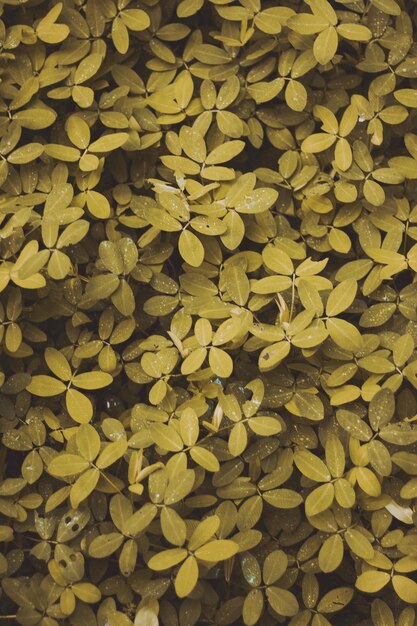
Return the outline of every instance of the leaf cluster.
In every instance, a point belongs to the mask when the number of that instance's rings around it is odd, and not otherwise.
[[[417,597],[417,54],[415,0],[62,0],[3,0],[0,13],[0,622],[28,626],[351,626],[415,626]]]

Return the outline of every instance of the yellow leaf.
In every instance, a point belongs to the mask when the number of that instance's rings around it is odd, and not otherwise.
[[[72,375],[71,368],[67,360],[61,352],[53,348],[46,348],[44,356],[47,364],[52,373],[63,381],[67,381],[70,380]]]
[[[90,463],[85,459],[78,455],[65,453],[61,453],[52,459],[48,466],[48,471],[55,476],[64,477],[78,474],[89,468]]]
[[[128,133],[121,132],[119,133],[112,133],[104,135],[102,137],[90,144],[89,149],[90,152],[109,152],[115,150],[123,145],[127,140],[129,136]]]
[[[372,37],[372,33],[369,28],[361,24],[348,23],[344,23],[337,26],[337,32],[343,37],[349,40],[363,42],[369,41]]]
[[[100,450],[100,437],[96,429],[91,424],[81,424],[76,431],[76,444],[79,452],[82,457],[89,461],[93,461],[97,456]]]
[[[215,165],[226,162],[232,160],[236,156],[244,149],[245,145],[244,141],[236,140],[232,140],[218,146],[211,151],[208,155],[205,161],[206,165]]]
[[[88,497],[94,490],[100,477],[100,471],[96,468],[90,468],[77,479],[71,488],[70,497],[71,506],[75,509],[77,509],[80,503]]]
[[[333,341],[340,347],[346,350],[348,350],[354,353],[359,352],[362,346],[362,337],[356,326],[340,318],[331,318],[326,321],[326,327]]]
[[[175,548],[163,551],[151,557],[147,564],[150,569],[156,571],[162,571],[170,568],[182,562],[187,556],[187,550],[182,548]]]
[[[238,552],[239,548],[238,544],[231,540],[214,540],[197,549],[194,554],[195,554],[196,559],[211,562],[216,562],[228,559],[233,556]]]
[[[397,594],[402,600],[408,604],[417,604],[417,583],[409,578],[401,575],[394,575],[392,579],[393,588]]]
[[[37,159],[44,151],[44,146],[39,143],[29,143],[15,150],[7,157],[7,161],[12,164],[25,164],[33,161]]]
[[[214,374],[222,378],[227,378],[232,375],[233,367],[233,361],[231,357],[228,353],[221,349],[216,347],[211,347],[209,351],[209,365],[212,370]]]
[[[99,455],[96,461],[96,466],[100,469],[104,469],[115,463],[117,461],[122,458],[127,449],[128,444],[126,440],[121,439],[110,443],[105,446],[102,451]]]
[[[219,462],[214,454],[209,450],[200,446],[195,446],[191,448],[190,453],[191,458],[199,465],[205,469],[210,472],[218,472],[220,468]]]
[[[318,63],[325,65],[332,60],[337,52],[338,44],[338,37],[336,29],[334,26],[330,26],[319,33],[314,42],[313,49],[314,56]]]
[[[101,388],[105,387],[109,385],[113,382],[113,377],[109,374],[104,372],[98,371],[94,371],[76,375],[72,380],[72,382],[76,387],[87,390],[92,390]]]
[[[287,88],[285,92],[285,100],[289,107],[295,111],[302,111],[305,109],[307,102],[307,92],[305,88],[301,82],[294,80],[290,80],[288,84]]]
[[[192,592],[198,581],[198,566],[196,558],[191,554],[182,564],[175,578],[174,584],[175,592],[179,598],[183,598],[187,596]]]
[[[348,170],[352,163],[352,150],[350,145],[348,141],[344,138],[340,138],[337,142],[335,148],[335,163],[338,168],[343,171]]]
[[[147,29],[150,25],[150,19],[148,15],[144,10],[140,9],[124,9],[120,14],[121,19],[127,28],[134,31],[142,31]]]
[[[184,375],[188,375],[196,371],[200,368],[204,361],[207,355],[207,349],[204,347],[200,347],[193,351],[186,357],[181,366],[181,373]]]
[[[83,394],[75,389],[71,388],[66,392],[66,397],[65,399],[67,411],[73,420],[79,423],[87,423],[93,418],[93,407],[91,401]]]
[[[77,582],[71,587],[76,597],[82,601],[91,604],[99,602],[101,598],[101,594],[100,590],[96,586],[91,583],[85,582]]]
[[[106,558],[116,551],[124,541],[124,536],[119,533],[113,532],[94,537],[89,545],[88,550],[89,555],[95,558]]]
[[[128,30],[121,17],[116,16],[112,23],[111,34],[112,40],[115,47],[117,51],[121,54],[126,54],[129,48],[129,35]]]
[[[272,369],[278,365],[289,354],[291,349],[291,345],[289,341],[284,340],[272,344],[268,346],[262,350],[259,356],[258,364],[261,371],[268,371]]]
[[[375,593],[379,591],[388,584],[390,580],[390,576],[388,573],[375,570],[368,570],[360,575],[357,579],[355,585],[360,591],[368,593]]]
[[[335,534],[325,539],[325,540],[320,549],[318,557],[318,563],[322,572],[326,573],[330,573],[336,570],[342,562],[344,554],[344,548],[343,541],[340,535]]]
[[[216,515],[210,515],[210,516],[198,524],[198,525],[193,532],[189,540],[188,546],[189,550],[194,551],[198,548],[207,543],[215,534],[218,530],[220,525],[220,518]]]
[[[108,199],[102,194],[94,190],[88,190],[86,194],[86,200],[88,209],[93,216],[99,219],[106,219],[110,216],[111,212],[111,208]]]
[[[88,125],[83,118],[78,115],[71,115],[68,119],[65,125],[65,129],[71,142],[78,148],[84,150],[87,148],[90,142],[90,129]]]
[[[358,286],[356,280],[352,279],[346,279],[338,284],[331,292],[327,301],[326,308],[326,314],[329,316],[336,316],[350,307],[354,300],[356,295]]]
[[[179,237],[178,244],[178,248],[182,258],[190,265],[194,267],[199,267],[203,262],[205,253],[203,245],[196,235],[189,230],[183,230]]]
[[[307,449],[297,448],[294,454],[294,463],[303,475],[316,482],[325,482],[330,480],[331,478],[330,472],[325,464],[322,460]]]
[[[286,617],[293,617],[299,612],[299,604],[294,594],[286,589],[282,589],[278,587],[271,586],[266,589],[267,600],[275,612]]]
[[[44,375],[34,375],[30,383],[26,388],[29,392],[35,395],[43,397],[48,397],[58,395],[62,393],[66,390],[66,385],[61,381],[54,378],[50,376]]]
[[[305,505],[306,515],[310,517],[322,513],[331,507],[334,499],[334,488],[333,484],[327,483],[313,490],[306,498]]]
[[[78,65],[75,72],[74,77],[74,84],[78,85],[86,81],[94,76],[97,72],[101,65],[103,60],[103,56],[98,53],[92,53],[84,58]],[[80,148],[84,146],[82,146],[75,144]]]
[[[245,426],[242,422],[238,422],[231,429],[228,441],[228,449],[231,455],[235,457],[239,456],[243,453],[247,446],[248,440],[248,435],[247,430]]]
[[[314,154],[326,150],[332,146],[336,142],[337,136],[325,133],[317,133],[311,135],[304,140],[301,145],[302,152],[310,153]]]

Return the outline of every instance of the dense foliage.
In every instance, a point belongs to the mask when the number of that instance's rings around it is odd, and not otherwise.
[[[264,0],[6,0],[0,3],[0,332],[1,354],[0,391],[0,624],[31,626],[272,626],[281,623],[293,626],[414,626],[417,600],[417,276],[417,43],[417,3],[413,0],[286,0],[279,2]]]

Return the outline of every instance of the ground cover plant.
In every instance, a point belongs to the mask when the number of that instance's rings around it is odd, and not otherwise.
[[[417,3],[413,0],[283,0],[118,0],[7,0],[0,3],[0,580],[0,626],[229,626],[350,626],[414,626],[417,600],[417,280]]]

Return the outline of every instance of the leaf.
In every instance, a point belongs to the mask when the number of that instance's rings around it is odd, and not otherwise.
[[[360,531],[353,528],[351,528],[346,530],[344,537],[346,542],[349,547],[355,554],[361,558],[368,560],[372,559],[374,555],[374,550],[371,543],[369,541]]]
[[[294,491],[289,489],[273,489],[263,494],[264,500],[273,506],[279,509],[290,509],[295,508],[300,505],[304,501],[301,495]]]
[[[235,303],[241,306],[245,305],[248,299],[250,291],[250,285],[246,274],[240,266],[230,266],[225,272],[225,286],[228,293]]]
[[[171,505],[176,503],[188,496],[193,487],[195,479],[195,472],[191,469],[186,469],[178,472],[174,480],[169,483],[165,493],[164,501],[166,505]]]
[[[49,397],[58,395],[62,393],[66,390],[66,385],[61,381],[57,379],[50,376],[44,375],[36,375],[32,377],[30,384],[25,388],[34,395],[44,397]]]
[[[351,306],[356,295],[358,286],[356,280],[352,279],[347,279],[338,284],[331,292],[327,301],[326,308],[326,314],[329,316],[336,316]]]
[[[275,246],[266,246],[263,250],[262,255],[262,259],[265,265],[271,270],[277,274],[281,274],[290,276],[294,271],[294,267],[291,259],[287,253]]]
[[[347,321],[339,318],[331,318],[326,321],[326,327],[332,340],[334,341],[336,345],[351,352],[356,353],[360,351],[362,347],[362,337],[360,333],[354,325]]]
[[[123,534],[129,535],[133,537],[137,535],[147,528],[151,523],[157,514],[158,510],[156,506],[150,503],[143,504],[143,506],[127,519],[123,527]]]
[[[244,149],[245,145],[244,141],[236,140],[231,140],[220,145],[213,149],[208,155],[205,160],[206,165],[215,165],[227,162],[231,160],[240,153]]]
[[[337,31],[339,35],[349,40],[363,42],[369,41],[372,37],[371,31],[365,26],[361,24],[348,23],[344,23],[337,26]]]
[[[96,460],[96,466],[100,469],[104,469],[117,462],[123,456],[127,449],[128,445],[126,440],[119,440],[108,444],[104,447],[102,451],[99,455]]]
[[[102,388],[109,385],[113,382],[113,378],[110,374],[103,372],[97,371],[93,371],[95,372],[90,372],[76,375],[72,380],[72,382],[76,387],[87,390],[92,390]]]
[[[242,454],[246,448],[248,443],[248,435],[246,427],[243,423],[238,423],[233,426],[230,432],[228,443],[228,449],[231,455],[236,457]]]
[[[90,468],[80,476],[72,486],[70,496],[70,501],[73,508],[78,508],[79,504],[89,496],[95,489],[101,474],[97,468]]]
[[[198,370],[206,358],[208,352],[206,347],[200,347],[191,352],[184,360],[181,366],[181,371],[183,375],[187,375],[192,373]]]
[[[191,448],[190,453],[191,458],[199,465],[208,471],[213,472],[219,471],[220,467],[219,463],[215,455],[211,451],[204,448],[200,446],[195,446]]]
[[[72,376],[71,368],[67,360],[62,353],[57,350],[53,348],[46,348],[45,353],[45,359],[48,366],[52,373],[59,378],[64,381],[69,381]]]
[[[180,235],[178,242],[178,247],[180,254],[184,261],[193,267],[199,267],[203,262],[205,253],[203,245],[196,235],[189,230],[183,230]]]
[[[170,568],[182,562],[187,556],[187,550],[180,548],[174,548],[167,550],[163,551],[155,555],[148,561],[147,566],[151,569],[155,571],[162,571]]]
[[[313,45],[313,53],[318,63],[324,65],[330,62],[334,57],[337,51],[338,45],[338,37],[336,29],[333,25],[320,32],[316,38]]]
[[[248,419],[248,425],[251,430],[258,435],[263,436],[272,436],[277,434],[281,432],[282,428],[281,422],[277,419],[273,417],[263,416],[259,416]]]
[[[287,88],[285,92],[285,100],[289,107],[295,111],[303,111],[307,104],[307,92],[303,84],[296,80],[290,80],[288,84]],[[259,95],[257,101],[259,103]]]
[[[99,153],[104,152],[109,152],[117,149],[125,144],[128,138],[128,134],[123,132],[113,133],[101,136],[102,137],[90,144],[89,149],[90,152],[95,152]]]
[[[94,76],[97,72],[103,60],[102,54],[97,53],[93,53],[86,56],[78,65],[75,72],[74,77],[74,84],[79,85],[85,82]],[[78,146],[76,143],[77,147],[84,147],[82,146]]]
[[[317,133],[311,135],[304,140],[301,145],[301,148],[303,152],[312,154],[321,152],[326,150],[332,146],[335,142],[337,138],[333,135],[325,133]]]
[[[278,198],[278,191],[268,188],[260,188],[254,190],[250,193],[245,194],[244,198],[235,207],[237,213],[248,214],[256,214],[263,213],[274,205]]]
[[[174,583],[175,592],[179,598],[183,598],[189,595],[193,590],[197,584],[199,572],[196,558],[191,554],[182,564],[176,576]]]
[[[152,438],[156,444],[165,450],[175,452],[182,450],[183,444],[181,437],[173,426],[159,423],[153,423],[150,427],[150,433]]]
[[[324,462],[318,457],[308,450],[299,448],[298,447],[294,454],[294,463],[303,475],[316,482],[325,482],[330,480],[331,478],[330,472]]]
[[[275,612],[282,616],[288,617],[292,617],[298,613],[299,609],[298,601],[293,593],[287,590],[272,586],[266,589],[266,595],[269,603]]]
[[[96,429],[91,424],[81,424],[76,431],[76,444],[79,452],[82,457],[91,462],[96,458],[100,450],[100,437]]]
[[[261,371],[269,371],[275,367],[290,353],[291,345],[288,341],[280,341],[282,342],[277,342],[263,349],[259,357],[259,367]]]
[[[89,147],[90,139],[90,129],[88,125],[84,119],[79,116],[75,115],[71,115],[68,119],[65,126],[66,131],[71,142],[78,148],[84,150]]]
[[[352,151],[350,144],[347,139],[342,137],[336,142],[335,151],[335,161],[336,165],[340,170],[344,171],[348,170],[352,163],[353,156]]]
[[[417,583],[409,578],[405,576],[399,575],[394,575],[392,578],[393,587],[397,595],[405,602],[409,604],[417,604]]]
[[[209,351],[209,364],[214,374],[220,377],[224,378],[228,378],[232,374],[233,368],[233,363],[232,359],[229,354],[220,348],[215,347],[211,347]]]
[[[89,468],[89,462],[81,456],[67,453],[63,453],[56,456],[48,465],[48,470],[52,475],[63,477],[79,474]]]
[[[191,159],[199,163],[203,163],[207,154],[207,148],[203,137],[196,129],[186,126],[182,126],[180,131],[179,138],[181,143],[181,147],[187,156]]]
[[[144,10],[140,9],[124,9],[120,14],[121,18],[123,22],[130,30],[137,31],[142,31],[147,29],[150,25],[150,18]]]
[[[365,572],[360,575],[357,579],[355,585],[360,591],[368,593],[376,593],[386,586],[390,580],[390,576],[388,573],[379,571],[373,569]]]
[[[186,537],[186,527],[185,523],[177,512],[172,508],[168,507],[164,507],[161,511],[160,519],[162,532],[167,541],[176,546],[180,547],[185,543]]]
[[[123,535],[119,533],[113,532],[94,537],[89,546],[88,551],[89,555],[95,558],[106,558],[115,552],[120,546],[123,543],[124,539]]]
[[[71,388],[67,390],[65,398],[66,406],[68,412],[72,419],[79,423],[87,423],[93,418],[93,406],[90,400],[83,394],[75,389]]]
[[[99,602],[101,598],[101,594],[100,590],[96,586],[91,583],[85,582],[78,582],[71,587],[76,597],[82,601],[87,603],[92,604]]]
[[[327,538],[321,546],[318,557],[318,563],[322,572],[326,573],[330,573],[336,570],[343,560],[344,550],[343,541],[340,535],[335,534]]]
[[[269,585],[274,583],[282,577],[286,571],[288,566],[288,558],[285,552],[281,550],[274,550],[273,552],[269,553],[264,562],[262,576],[263,574],[263,579],[266,584]]]
[[[234,541],[222,539],[224,540],[214,540],[205,544],[197,549],[194,554],[196,559],[204,561],[216,563],[232,557],[238,552],[239,547]]]
[[[24,110],[18,111],[13,115],[13,119],[19,122],[20,126],[33,130],[37,130],[47,128],[53,124],[57,117],[57,113],[51,109],[42,107],[26,108]]]
[[[24,164],[29,163],[35,160],[44,153],[44,146],[39,143],[30,143],[14,150],[7,158],[7,161],[12,164]]]
[[[330,508],[333,502],[335,493],[333,484],[327,483],[313,490],[307,497],[305,501],[306,515],[311,516],[317,515]]]
[[[343,609],[349,604],[352,599],[354,595],[354,590],[349,587],[339,587],[326,593],[320,600],[317,606],[318,611],[322,613],[333,613]]]

